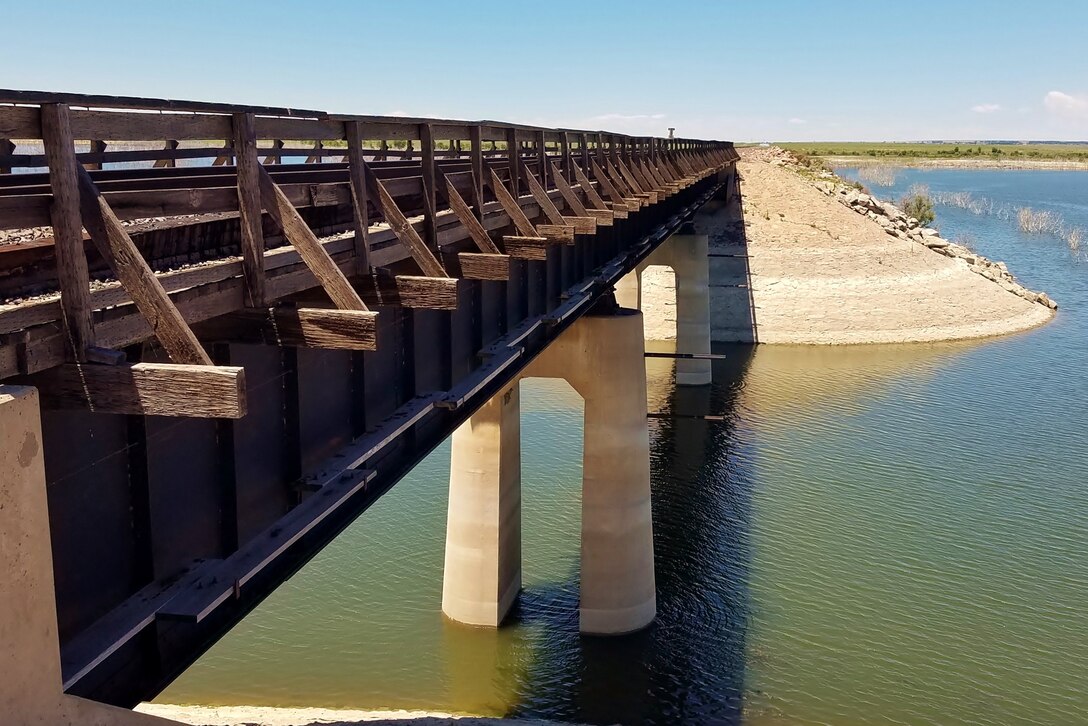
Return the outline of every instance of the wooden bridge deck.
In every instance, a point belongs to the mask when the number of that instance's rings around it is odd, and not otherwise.
[[[730,143],[654,138],[498,123],[335,115],[317,111],[0,90],[0,143],[0,234],[15,240],[0,246],[0,381],[39,387],[65,685],[68,692],[127,706],[152,696],[364,510],[578,317],[596,305],[610,305],[612,286],[721,188],[721,173],[737,159]]]

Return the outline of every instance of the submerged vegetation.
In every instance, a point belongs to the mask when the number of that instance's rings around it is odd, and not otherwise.
[[[1069,225],[1059,212],[1051,210],[1040,210],[1029,207],[995,204],[993,200],[975,195],[969,192],[936,192],[929,196],[936,205],[959,208],[980,216],[993,216],[1006,221],[1015,222],[1019,230],[1025,234],[1054,237],[1062,241],[1075,253],[1079,251],[1088,234],[1084,228]]]
[[[921,225],[927,226],[933,222],[935,218],[934,206],[928,186],[916,184],[910,187],[905,196],[900,199],[899,206],[908,217],[913,217],[918,220]]]

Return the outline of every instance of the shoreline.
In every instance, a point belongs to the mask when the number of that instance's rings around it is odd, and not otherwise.
[[[1019,170],[1043,170],[1088,171],[1088,162],[1069,160],[1045,159],[1025,159],[1021,160],[1001,159],[990,159],[894,157],[848,156],[831,155],[815,157],[822,160],[830,166],[882,166],[916,168],[998,169]]]
[[[416,710],[390,709],[377,710],[306,707],[240,706],[202,706],[150,703],[145,702],[135,707],[135,711],[192,726],[315,726],[322,723],[331,726],[355,726],[359,724],[370,726],[494,726],[502,724],[513,724],[523,726],[572,726],[562,722],[533,719],[512,719]]]

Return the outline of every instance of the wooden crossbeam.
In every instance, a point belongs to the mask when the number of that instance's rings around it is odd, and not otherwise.
[[[443,180],[448,201],[451,209],[468,232],[476,246],[484,253],[500,254],[499,250],[482,224],[449,179],[443,175]],[[476,184],[475,176],[473,172],[473,188]]]
[[[597,221],[596,217],[588,215],[584,216],[562,216],[564,225],[573,227],[575,234],[591,235],[596,233]]]
[[[73,360],[85,360],[86,349],[94,345],[94,333],[90,300],[90,281],[87,261],[84,251],[80,209],[80,196],[77,172],[78,165],[74,150],[68,106],[60,104],[46,104],[41,107],[41,119],[43,142],[48,163],[53,200],[50,213],[54,233],[57,274],[61,295],[61,315],[69,340],[70,353]]]
[[[211,360],[116,216],[96,187],[88,172],[77,165],[81,214],[83,223],[99,251],[151,327],[174,363],[211,365]]]
[[[575,227],[564,223],[559,225],[547,224],[541,224],[536,226],[538,235],[549,239],[567,244],[575,244]]]
[[[463,279],[490,280],[509,280],[511,255],[501,254],[474,253],[462,252],[458,254]]]
[[[630,189],[634,194],[652,192],[645,185],[640,183],[633,173],[624,162],[621,158],[617,166],[620,173]]]
[[[203,339],[293,347],[342,350],[377,350],[376,334],[378,313],[370,311],[278,306],[265,309],[248,309],[233,312],[198,325],[196,331]]]
[[[383,215],[400,242],[404,245],[425,275],[432,277],[450,277],[432,251],[425,244],[398,206],[382,182],[376,178],[368,166],[364,164],[365,170],[365,181],[368,193],[373,198],[379,200]]]
[[[240,367],[149,363],[127,365],[64,364],[27,378],[28,382],[38,387],[43,408],[87,410],[100,413],[237,419],[245,416],[247,407],[244,369]]]
[[[618,170],[614,162],[610,158],[603,167],[613,185],[620,194],[626,198],[635,198],[636,190],[631,189]]]
[[[527,237],[538,237],[537,230],[525,214],[518,202],[502,183],[493,167],[490,171],[490,184],[493,192],[514,225],[521,235]]]
[[[451,277],[436,277],[401,275],[393,275],[379,268],[374,274],[360,278],[356,283],[360,295],[369,303],[375,305],[388,305],[424,309],[453,310],[458,307],[460,299],[460,287],[464,281]]]
[[[268,172],[263,166],[258,165],[260,193],[263,205],[305,262],[328,295],[341,310],[367,310],[366,306],[352,287],[347,278],[333,260],[282,190],[275,184]]]

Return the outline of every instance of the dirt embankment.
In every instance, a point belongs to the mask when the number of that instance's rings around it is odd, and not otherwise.
[[[720,217],[725,233],[715,235],[713,219],[702,224],[711,237],[711,253],[747,254],[754,337],[762,343],[841,344],[939,341],[994,336],[1028,329],[1049,321],[1056,306],[1046,295],[1022,288],[1002,263],[990,261],[923,228],[895,207],[854,190],[830,173],[818,174],[802,168],[788,151],[773,149],[742,149],[739,164],[741,199]],[[672,278],[670,272],[651,268],[643,272],[644,308],[670,309]],[[671,325],[654,323],[654,314],[647,310],[648,338],[666,340],[675,336]]]

